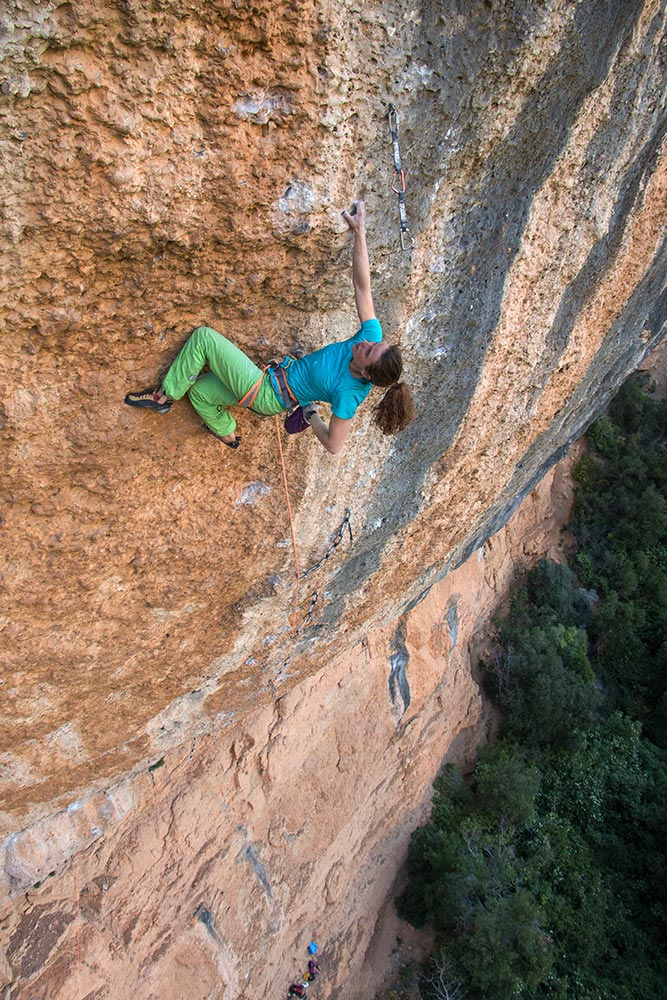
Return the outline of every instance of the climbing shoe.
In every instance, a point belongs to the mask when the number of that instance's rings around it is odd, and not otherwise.
[[[142,392],[128,393],[125,398],[124,402],[128,405],[141,408],[147,408],[152,409],[160,413],[168,413],[171,407],[172,401],[168,399],[159,402],[159,398],[161,394],[160,389],[149,389]]]
[[[241,438],[237,437],[234,442],[225,441],[223,437],[214,432],[211,428],[204,424],[202,426],[205,431],[213,436],[220,441],[229,448],[236,449],[240,446]]]

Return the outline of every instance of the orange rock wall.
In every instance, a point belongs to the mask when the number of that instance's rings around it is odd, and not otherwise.
[[[3,583],[0,776],[3,889],[14,948],[4,979],[39,979],[41,964],[20,958],[36,918],[18,917],[21,894],[50,873],[72,872],[82,851],[106,851],[114,831],[139,822],[144,784],[170,772],[203,742],[229,747],[254,718],[267,726],[316,677],[355,656],[366,636],[392,635],[380,661],[398,699],[403,689],[400,640],[401,622],[496,532],[666,331],[665,13],[658,0],[513,2],[342,3],[163,0],[10,0],[0,10],[0,171],[3,191],[0,278]],[[398,439],[382,439],[363,412],[341,457],[327,456],[309,433],[283,442],[302,575],[293,640],[294,562],[273,422],[240,413],[241,450],[232,453],[204,434],[187,401],[164,417],[123,407],[124,392],[155,382],[196,323],[216,325],[259,362],[277,352],[309,351],[356,330],[348,235],[338,213],[357,194],[367,199],[374,296],[387,336],[401,342],[420,413]],[[413,251],[400,252],[387,102],[397,105]],[[423,773],[465,722],[463,706]],[[137,856],[136,879],[150,887],[150,859]],[[140,957],[157,969],[157,943]]]
[[[570,507],[569,457],[530,494],[509,523],[396,624],[368,632],[357,645],[232,726],[215,730],[167,757],[163,766],[110,787],[103,796],[78,802],[49,823],[50,865],[75,854],[63,870],[16,898],[0,912],[7,946],[4,974],[14,985],[11,997],[88,998],[159,1000],[241,1000],[284,995],[290,982],[305,971],[308,941],[315,938],[322,952],[317,996],[369,1000],[406,949],[397,948],[396,932],[407,941],[411,933],[390,914],[378,916],[391,892],[412,831],[426,817],[432,781],[443,758],[470,763],[489,725],[470,665],[484,634],[480,630],[507,591],[510,579],[544,553],[561,558],[562,527]],[[16,839],[9,852],[14,875],[39,869],[46,828]],[[404,671],[400,687],[389,682],[389,666],[402,652]]]

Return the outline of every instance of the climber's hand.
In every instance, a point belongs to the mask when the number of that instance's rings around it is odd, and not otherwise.
[[[318,412],[317,408],[314,403],[308,403],[303,408],[303,415],[305,420],[310,424],[312,419]]]
[[[363,199],[353,202],[350,210],[343,210],[341,214],[350,229],[356,233],[358,232],[365,233],[365,205]]]

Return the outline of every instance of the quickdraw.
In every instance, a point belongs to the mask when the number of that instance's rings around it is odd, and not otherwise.
[[[350,522],[351,512],[347,507],[343,520],[336,533],[328,549],[324,555],[319,561],[312,565],[302,574],[302,578],[304,578],[324,564],[333,553],[343,540],[346,528],[349,535],[349,540],[351,545],[353,541],[352,531]]]
[[[400,242],[402,251],[414,248],[415,242],[409,230],[405,202],[405,176],[401,160],[398,132],[399,128],[399,119],[397,109],[392,103],[388,105],[388,118],[392,141],[394,164],[394,176],[391,186],[392,191],[398,196],[398,202],[400,225]]]

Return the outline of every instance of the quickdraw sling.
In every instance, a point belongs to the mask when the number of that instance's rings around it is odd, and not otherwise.
[[[399,119],[397,109],[392,103],[388,105],[388,119],[392,142],[394,163],[394,176],[391,186],[392,191],[398,196],[399,221],[400,225],[400,244],[403,251],[414,248],[415,241],[409,229],[405,201],[405,174],[402,164],[399,143]]]

